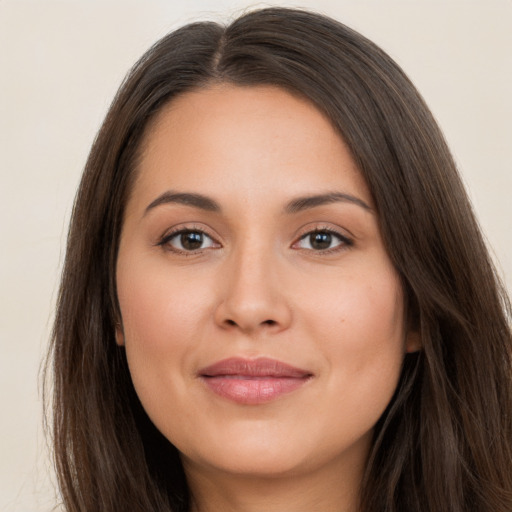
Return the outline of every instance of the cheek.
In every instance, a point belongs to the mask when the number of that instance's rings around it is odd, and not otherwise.
[[[122,265],[118,271],[118,294],[125,337],[133,343],[143,343],[147,348],[152,350],[165,349],[171,343],[185,342],[193,335],[200,324],[199,318],[208,309],[211,302],[207,288],[194,286],[189,277],[182,277],[176,272],[170,272],[164,267],[159,271],[158,267],[138,269],[136,265]]]
[[[172,376],[186,375],[197,352],[202,347],[197,341],[204,338],[200,331],[204,329],[203,317],[208,315],[211,298],[208,294],[208,288],[191,286],[190,279],[186,279],[166,269],[160,272],[156,264],[151,270],[127,263],[118,266],[118,294],[123,326],[126,353],[132,379],[138,394],[148,412],[158,408],[162,401],[162,389],[173,390],[174,394],[186,391],[179,388],[181,380]]]
[[[335,280],[331,280],[326,286],[308,286],[308,293],[303,293],[304,301],[302,307],[302,314],[310,319],[311,324],[323,330],[325,334],[324,339],[333,341],[332,348],[346,344],[343,342],[354,342],[354,349],[363,349],[366,345],[376,349],[383,348],[388,345],[402,345],[404,337],[404,317],[403,300],[400,282],[394,272],[376,271],[362,275],[343,276]],[[333,287],[332,282],[340,283]]]
[[[310,295],[304,314],[309,320],[310,336],[318,340],[318,347],[330,368],[330,383],[333,390],[338,389],[340,398],[360,408],[360,403],[373,404],[378,416],[386,406],[395,390],[401,370],[405,349],[404,314],[401,284],[393,272],[377,272],[371,274],[367,273],[364,279],[357,275],[343,280],[343,285],[327,293]]]

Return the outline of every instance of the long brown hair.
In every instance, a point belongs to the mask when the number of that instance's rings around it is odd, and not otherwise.
[[[181,93],[219,81],[241,85],[274,84],[307,98],[328,116],[346,142],[373,195],[386,248],[402,280],[407,299],[409,328],[421,333],[422,351],[406,356],[397,393],[377,425],[361,491],[361,512],[510,512],[512,508],[512,372],[510,304],[491,263],[478,226],[443,136],[418,92],[391,58],[360,34],[327,17],[299,10],[271,8],[246,14],[226,27],[213,23],[192,23],[164,37],[142,57],[127,77],[115,99],[92,147],[73,210],[48,366],[53,372],[53,433],[56,465],[63,500],[67,511],[187,511],[189,501],[187,487],[177,450],[156,430],[142,408],[131,383],[124,350],[115,343],[115,325],[119,316],[115,283],[115,268],[124,208],[137,168],[137,152],[147,123],[167,103]]]

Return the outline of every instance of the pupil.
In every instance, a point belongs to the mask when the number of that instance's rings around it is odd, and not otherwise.
[[[311,247],[318,250],[322,250],[327,249],[330,247],[332,240],[332,234],[325,232],[318,232],[310,235],[310,241]]]
[[[198,249],[202,246],[203,240],[203,234],[196,232],[190,232],[188,233],[182,233],[180,239],[183,248],[187,250],[194,250]]]

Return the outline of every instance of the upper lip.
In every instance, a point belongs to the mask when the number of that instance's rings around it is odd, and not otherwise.
[[[200,376],[205,377],[233,376],[254,377],[287,378],[304,378],[312,376],[312,373],[304,369],[298,368],[274,359],[262,357],[255,359],[249,359],[238,357],[232,357],[217,362],[200,370],[199,372]]]

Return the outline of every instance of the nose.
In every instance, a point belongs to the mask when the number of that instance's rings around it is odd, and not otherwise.
[[[283,286],[282,272],[278,271],[276,258],[268,248],[251,246],[234,252],[226,262],[226,270],[219,285],[219,301],[215,311],[215,321],[222,329],[237,330],[249,334],[253,334],[258,331],[277,333],[288,328],[292,319],[292,313],[286,297],[286,290]]]

